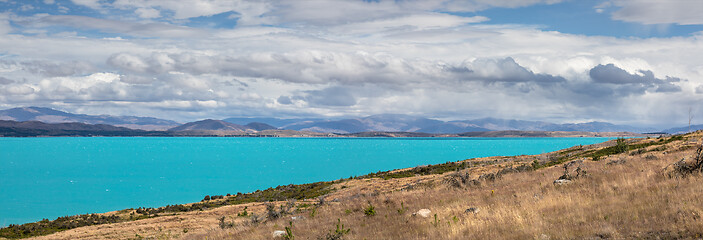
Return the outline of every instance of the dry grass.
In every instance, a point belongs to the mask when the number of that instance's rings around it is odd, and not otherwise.
[[[562,186],[551,183],[564,173],[561,165],[525,172],[506,174],[494,181],[483,181],[480,185],[466,184],[459,188],[449,186],[443,180],[455,173],[386,180],[378,179],[353,180],[336,184],[338,191],[326,196],[327,203],[319,207],[313,206],[301,208],[297,213],[275,220],[254,224],[247,218],[235,216],[243,209],[243,205],[224,207],[210,210],[131,222],[79,228],[43,237],[49,239],[136,238],[135,234],[151,238],[218,239],[272,239],[272,232],[288,226],[292,216],[304,216],[305,219],[292,221],[292,231],[296,239],[324,239],[336,226],[338,220],[351,230],[343,239],[598,239],[602,238],[627,239],[700,239],[703,235],[703,197],[703,176],[695,175],[685,178],[669,178],[662,171],[665,167],[683,158],[691,158],[695,150],[691,142],[678,141],[667,144],[666,151],[654,151],[641,154],[624,153],[603,158],[599,161],[584,160],[583,166],[589,174]],[[475,180],[481,173],[497,171],[501,167],[527,163],[539,157],[521,156],[496,164],[466,169]],[[235,224],[232,228],[220,229],[216,220],[224,215]],[[425,208],[432,210],[431,218],[412,216],[413,212]],[[263,204],[248,204],[250,212],[263,213]],[[372,204],[376,212],[375,216],[365,216],[363,209]],[[703,132],[698,132],[687,139],[701,139]],[[464,212],[473,207],[480,209],[477,213]],[[192,229],[187,233],[181,232],[183,228]],[[649,146],[650,150],[660,146]]]

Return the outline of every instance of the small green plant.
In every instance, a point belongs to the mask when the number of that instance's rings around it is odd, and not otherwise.
[[[436,228],[439,222],[438,219],[436,212],[434,215],[434,221],[433,223]]]
[[[287,240],[294,240],[295,238],[292,232],[292,221],[289,221],[289,226],[286,226],[285,229],[285,235],[283,235],[283,238]]]
[[[186,228],[185,227],[182,231],[184,232],[182,233],[187,233],[189,230]]]
[[[352,210],[350,209],[345,209],[345,214],[348,215],[352,213]]]
[[[406,208],[404,206],[404,202],[401,202],[401,208],[396,211],[400,214],[403,214],[406,210]]]
[[[348,228],[345,229],[344,224],[341,224],[341,220],[339,218],[338,221],[336,225],[336,229],[334,231],[330,231],[326,236],[325,239],[328,240],[337,240],[342,239],[342,237],[346,234],[350,232],[350,229]]]
[[[540,164],[538,160],[537,159],[533,160],[533,161],[531,165],[533,169],[538,169],[540,168]]]
[[[241,217],[247,217],[249,215],[247,211],[247,207],[248,208],[246,205],[241,213],[238,213],[238,216]]]
[[[314,218],[316,216],[317,212],[317,207],[313,207],[313,209],[312,207],[309,214],[311,218]]]
[[[370,202],[369,204],[364,210],[364,214],[367,216],[374,216],[376,213],[375,208]]]
[[[458,216],[453,216],[452,221],[453,219],[454,223],[456,223],[460,220],[456,217]]]
[[[624,138],[619,138],[616,140],[615,153],[617,154],[622,153],[628,151],[628,149],[629,147]]]
[[[231,228],[234,227],[234,222],[225,222],[225,216],[223,216],[218,219],[219,221],[219,225],[221,229]]]

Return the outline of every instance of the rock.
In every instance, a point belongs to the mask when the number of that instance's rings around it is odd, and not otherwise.
[[[292,220],[294,221],[306,219],[305,218],[304,216],[292,216],[291,219]]]
[[[275,231],[274,231],[272,235],[274,239],[275,238],[283,238],[286,234],[286,232],[281,230],[277,230]]]
[[[565,179],[558,179],[554,181],[553,184],[557,185],[561,185],[566,184],[571,182],[571,180]]]
[[[476,207],[472,207],[467,209],[466,208],[465,213],[472,213],[477,214],[480,210]]]
[[[549,240],[551,239],[550,236],[549,236],[545,234],[541,234],[537,239],[542,240]]]
[[[425,218],[429,217],[431,213],[432,212],[428,209],[421,209],[416,212],[412,214],[414,215],[412,216],[419,216]]]

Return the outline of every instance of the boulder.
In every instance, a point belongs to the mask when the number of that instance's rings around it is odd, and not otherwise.
[[[286,234],[286,232],[281,230],[277,230],[275,231],[274,231],[272,235],[274,239],[279,238],[283,238]]]
[[[430,217],[431,211],[428,209],[421,209],[416,212],[412,214],[414,215],[412,216],[419,216],[425,218]]]
[[[554,181],[553,184],[557,185],[561,185],[566,184],[571,182],[571,180],[565,179],[558,179]]]
[[[466,208],[465,213],[472,213],[477,214],[480,210],[476,207],[472,207],[467,209]]]

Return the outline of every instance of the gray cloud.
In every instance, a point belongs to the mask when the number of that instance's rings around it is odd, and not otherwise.
[[[189,53],[172,54],[154,53],[146,57],[125,53],[116,54],[107,59],[107,63],[123,71],[141,74],[147,73],[162,74],[172,71],[184,72],[195,75],[218,73],[233,76],[275,79],[293,83],[323,84],[336,83],[347,85],[369,84],[380,85],[393,89],[406,89],[416,85],[441,85],[458,80],[510,84],[531,82],[542,85],[558,83],[567,81],[563,77],[546,74],[537,74],[517,63],[513,58],[491,59],[479,59],[456,65],[437,62],[404,59],[387,54],[345,53],[333,52],[306,51],[302,52],[261,54],[233,57],[218,55],[212,56]],[[522,90],[529,89],[522,85]]]
[[[28,62],[21,62],[20,65],[28,72],[40,74],[47,77],[55,77],[70,76],[80,74],[85,74],[90,72],[94,70],[90,63],[82,61],[68,61],[62,62],[34,61],[30,61]]]
[[[478,59],[466,64],[465,66],[457,67],[452,66],[446,69],[456,76],[468,80],[479,80],[489,82],[500,82],[513,83],[524,82],[547,83],[565,82],[567,80],[562,77],[545,74],[537,74],[521,66],[512,58],[508,57],[509,58],[497,59]]]
[[[306,96],[301,97],[310,104],[314,106],[324,106],[341,107],[345,107],[352,106],[357,104],[357,100],[355,98],[347,88],[339,87],[332,87],[319,90],[305,91]]]
[[[700,13],[703,12],[703,5],[700,1],[690,0],[672,0],[662,1],[640,0],[613,0],[608,1],[620,9],[612,13],[612,18],[618,20],[648,24],[667,24],[694,25],[703,24],[703,18],[701,18]]]
[[[637,71],[642,75],[631,74],[611,63],[606,65],[599,64],[589,71],[589,75],[594,82],[600,84],[613,84],[613,90],[618,93],[627,95],[634,94],[642,94],[648,90],[654,88],[656,92],[680,92],[681,90],[680,86],[672,84],[672,82],[680,82],[679,78],[668,77],[665,79],[661,79],[655,78],[653,72],[648,70],[641,70]]]
[[[292,101],[290,97],[288,96],[280,96],[277,100],[278,103],[281,104],[288,105],[292,104]]]
[[[5,85],[13,83],[15,83],[15,81],[4,77],[0,76],[0,85]]]
[[[696,87],[695,92],[698,94],[703,94],[703,85],[698,85],[700,86]]]

